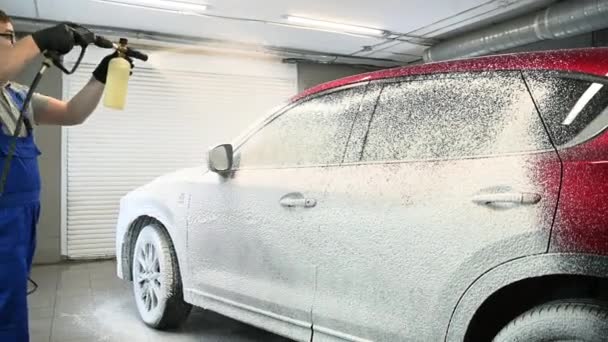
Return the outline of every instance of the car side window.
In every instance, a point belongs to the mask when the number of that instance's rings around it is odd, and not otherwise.
[[[372,117],[367,140],[362,156],[362,161],[415,160],[457,158],[542,150],[551,148],[550,140],[523,80],[520,74],[515,72],[446,75],[387,84],[381,93],[377,107]]]
[[[593,138],[608,127],[608,82],[604,79],[593,81],[573,78],[574,75],[557,75],[547,72],[531,72],[526,74],[526,80],[537,103],[540,112],[552,136],[554,143],[559,147],[566,147],[578,144]]]
[[[358,87],[339,91],[317,97],[298,104],[289,109],[269,123],[243,144],[238,150],[237,169],[253,168],[315,166],[341,163],[349,137],[352,126],[358,112],[364,89],[363,85]]]

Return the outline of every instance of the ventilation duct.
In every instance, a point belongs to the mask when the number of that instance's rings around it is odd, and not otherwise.
[[[437,44],[425,51],[423,58],[425,62],[437,61],[490,54],[544,40],[565,38],[591,32],[608,27],[608,0],[571,0],[560,2],[542,11],[529,15],[524,16],[483,29],[461,35]]]

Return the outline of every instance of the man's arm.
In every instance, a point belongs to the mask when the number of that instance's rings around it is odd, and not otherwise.
[[[25,66],[33,60],[41,52],[31,36],[27,36],[27,37],[19,41],[12,47],[4,46],[0,46],[0,80],[11,80],[23,70]]]
[[[88,118],[98,105],[103,94],[108,71],[109,64],[112,59],[119,55],[116,53],[104,57],[93,73],[93,76],[81,91],[68,102],[66,102],[47,97],[38,97],[46,101],[33,101],[34,107],[34,118],[36,122],[40,124],[57,125],[63,125],[68,126],[81,124]],[[131,64],[131,68],[133,68],[133,63],[131,59],[125,57]]]
[[[99,103],[104,91],[104,84],[98,81],[94,78],[91,79],[70,101],[66,102],[48,97],[44,97],[45,101],[41,101],[44,103],[38,103],[34,102],[34,117],[36,122],[40,124],[69,126],[83,123],[93,112]]]

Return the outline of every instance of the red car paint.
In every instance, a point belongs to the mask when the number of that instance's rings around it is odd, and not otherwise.
[[[558,151],[562,160],[563,174],[561,191],[556,218],[554,222],[551,246],[551,252],[575,252],[608,255],[608,132],[604,131],[601,135],[583,144],[567,149]]]
[[[330,89],[366,81],[416,75],[454,72],[481,71],[514,70],[554,70],[584,73],[605,77],[608,73],[608,48],[588,48],[586,49],[578,49],[555,51],[511,54],[450,61],[395,68],[356,75],[315,86],[292,98],[294,102],[305,97]]]
[[[598,136],[582,144],[558,151],[562,164],[562,182],[558,206],[552,230],[551,243],[549,248],[550,252],[570,252],[608,255],[608,131],[605,130]],[[343,86],[372,80],[385,79],[416,75],[455,72],[514,70],[553,70],[588,74],[598,76],[608,76],[608,48],[589,48],[568,50],[512,54],[451,61],[396,68],[352,76],[316,86],[292,98],[293,102],[317,93]],[[547,181],[552,183],[560,181],[547,174]]]

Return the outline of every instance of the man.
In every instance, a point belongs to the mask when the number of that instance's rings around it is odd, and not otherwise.
[[[96,108],[103,93],[110,59],[116,54],[105,57],[93,73],[93,77],[76,96],[67,102],[37,94],[33,96],[31,103],[26,113],[25,122],[17,140],[16,150],[4,192],[0,196],[0,342],[28,342],[28,316],[26,300],[27,282],[35,247],[35,228],[39,217],[40,205],[39,201],[40,181],[37,158],[40,153],[33,139],[33,127],[37,124],[60,125],[75,125],[83,123]],[[62,55],[70,52],[75,43],[73,35],[67,25],[62,24],[36,32],[16,42],[15,33],[10,17],[0,10],[0,110],[0,168],[4,162],[28,88],[10,81],[29,63],[44,51],[55,51]]]

